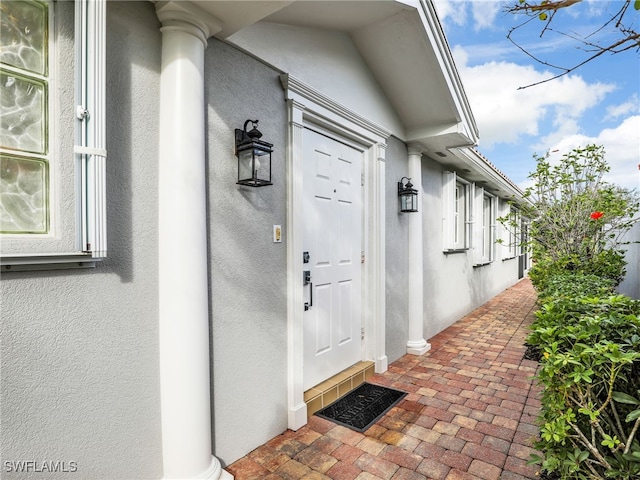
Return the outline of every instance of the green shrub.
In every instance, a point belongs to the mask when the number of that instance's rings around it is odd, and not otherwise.
[[[551,163],[549,155],[536,156],[536,170],[530,176],[534,184],[524,191],[525,202],[516,203],[507,216],[497,219],[522,240],[521,247],[529,249],[535,262],[528,275],[538,291],[540,307],[528,341],[540,354],[539,381],[543,388],[540,422],[541,438],[537,446],[545,455],[537,460],[545,470],[559,473],[563,479],[640,479],[640,302],[616,294],[614,289],[624,278],[626,264],[621,249],[625,232],[633,227],[640,208],[640,192],[626,190],[602,181],[608,169],[603,146],[589,145],[567,152],[559,161]],[[517,235],[528,220],[527,235]]]
[[[592,275],[611,282],[612,287],[618,286],[624,278],[626,272],[625,268],[626,264],[624,253],[609,249],[604,250],[590,258],[586,259],[576,254],[562,256],[555,260],[546,255],[540,254],[529,272],[529,277],[535,287],[539,292],[547,289],[547,281],[551,278],[555,278],[559,275],[567,275],[570,280],[572,274]],[[580,284],[585,280],[591,283],[588,279],[577,277],[572,282]],[[585,284],[585,288],[590,287]]]
[[[536,446],[545,456],[533,458],[546,470],[558,472],[563,479],[611,478],[622,479],[640,479],[640,444],[638,440],[640,423],[640,302],[614,293],[614,280],[582,273],[547,275],[542,282],[544,288],[540,290],[541,305],[527,341],[538,348],[542,353],[538,379],[543,388],[540,421],[540,440]]]
[[[544,452],[544,458],[537,458],[545,470],[559,472],[562,479],[613,478],[619,480],[640,478],[640,445],[637,438],[640,415],[640,393],[637,373],[633,367],[640,359],[640,351],[624,348],[614,342],[600,342],[592,345],[576,342],[569,351],[561,351],[555,342],[544,349],[544,358],[538,377],[544,388],[541,401],[543,405],[540,421],[540,440],[536,446]]]

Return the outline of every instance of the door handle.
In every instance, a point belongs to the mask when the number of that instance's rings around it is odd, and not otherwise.
[[[307,311],[313,306],[313,283],[311,282],[309,282],[310,288],[310,302],[305,302],[304,306],[304,310]]]
[[[309,302],[305,302],[304,306],[304,310],[307,311],[313,306],[313,284],[311,281],[311,271],[309,270],[304,270],[303,273],[303,285],[306,286],[306,285],[310,285],[310,300]]]

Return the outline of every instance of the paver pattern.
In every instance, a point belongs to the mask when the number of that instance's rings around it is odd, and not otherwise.
[[[527,464],[538,430],[535,421],[540,408],[539,390],[533,379],[538,363],[523,358],[528,327],[534,319],[536,292],[527,278],[495,297],[431,339],[432,349],[423,356],[406,355],[391,364],[387,372],[375,375],[368,381],[410,392],[401,402],[364,433],[359,433],[316,416],[311,417],[307,425],[297,431],[287,431],[226,468],[238,480],[264,479],[415,480],[433,479],[444,480],[521,480],[539,478],[539,468]]]

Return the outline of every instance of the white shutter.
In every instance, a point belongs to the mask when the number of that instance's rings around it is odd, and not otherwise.
[[[489,249],[490,255],[487,261],[494,261],[495,257],[497,234],[498,234],[497,227],[498,229],[497,221],[498,197],[491,197],[491,209],[490,226],[491,230],[490,239],[490,245]]]
[[[106,207],[106,146],[105,137],[106,125],[105,121],[106,65],[106,0],[76,0],[75,5],[76,29],[75,34],[76,56],[76,135],[75,152],[79,176],[80,203],[79,216],[81,250],[91,253],[94,258],[107,257]]]
[[[472,192],[472,226],[471,224],[472,239],[473,261],[474,265],[478,265],[483,263],[483,217],[484,195],[484,189],[473,183]]]
[[[443,213],[442,234],[443,232],[443,249],[446,251],[454,249],[455,233],[455,207],[456,197],[455,193],[456,187],[456,173],[454,172],[445,171],[443,174],[443,189],[442,193]]]

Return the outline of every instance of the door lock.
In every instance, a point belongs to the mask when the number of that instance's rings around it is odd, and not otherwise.
[[[306,285],[310,283],[311,281],[311,271],[309,270],[304,270],[303,273],[303,285]]]
[[[306,252],[303,252],[303,263],[309,263],[310,259],[310,256],[308,251],[304,251]]]

